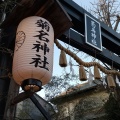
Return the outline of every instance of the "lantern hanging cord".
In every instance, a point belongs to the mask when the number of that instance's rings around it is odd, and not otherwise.
[[[57,39],[54,41],[57,47],[62,50],[67,54],[71,56],[79,65],[82,65],[86,67],[97,66],[100,70],[106,74],[112,74],[119,75],[120,77],[120,72],[119,72],[115,70],[108,70],[101,65],[97,62],[85,62],[81,60],[78,56],[71,51],[65,48],[59,43]]]

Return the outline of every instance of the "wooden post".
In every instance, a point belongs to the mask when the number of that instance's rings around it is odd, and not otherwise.
[[[10,84],[13,84],[14,85],[14,83],[9,83],[11,82],[11,78],[7,75],[10,73],[12,73],[12,61],[13,55],[12,57],[13,52],[12,52],[14,47],[14,43],[15,35],[16,27],[10,27],[6,29],[4,29],[1,31],[1,35],[4,35],[2,36],[1,36],[0,40],[0,44],[3,45],[0,50],[0,94],[1,92],[0,101],[0,120],[3,120],[4,114],[6,110],[5,109],[7,108],[5,108],[7,104],[5,103],[7,103],[7,99],[9,100],[11,96],[10,97],[10,92],[8,97],[8,93],[10,86]],[[15,89],[15,86],[13,86],[12,85],[11,89]],[[6,120],[5,118],[4,120]]]
[[[4,120],[14,120],[16,111],[16,105],[9,105],[11,104],[11,100],[13,99],[18,95],[19,91],[19,86],[15,83],[13,79],[11,77],[11,80],[8,93],[6,106],[5,109],[4,116]]]
[[[7,99],[6,98],[8,94],[9,87],[10,81],[10,77],[9,79],[8,74],[11,70],[11,66],[12,56],[8,53],[3,52],[5,51],[0,51],[0,120],[4,119],[3,118],[5,108]]]

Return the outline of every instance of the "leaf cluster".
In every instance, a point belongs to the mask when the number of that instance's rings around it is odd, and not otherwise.
[[[70,74],[65,74],[61,76],[53,76],[50,82],[44,86],[43,87],[45,91],[45,96],[47,100],[49,100],[60,94],[61,92],[65,91],[69,88],[73,86],[72,83],[76,81],[74,80],[78,80],[78,75],[71,76],[73,75]]]
[[[119,8],[120,2],[119,2],[116,0],[98,0],[95,2],[90,4],[94,5],[93,6],[93,10],[92,8],[91,12],[92,10],[91,14],[92,12],[95,16],[96,17],[101,21],[108,25],[108,26],[112,28],[116,31],[118,27],[118,24],[120,19],[119,14],[120,14],[120,10]]]
[[[104,106],[107,120],[119,120],[120,118],[120,113],[119,115],[120,111],[120,108],[119,103],[115,98],[112,93],[109,95],[109,98],[105,104]]]

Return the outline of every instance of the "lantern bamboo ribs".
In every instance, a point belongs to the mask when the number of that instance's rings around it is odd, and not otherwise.
[[[49,82],[50,78],[51,80],[53,65],[53,57],[54,31],[52,25],[45,19],[41,17],[35,16],[31,16],[33,17],[29,17],[22,20],[19,25],[17,30],[14,54],[13,65],[13,77],[16,82],[20,85],[22,85],[22,88],[26,91],[30,90],[30,89],[34,91],[39,91],[41,88],[41,86]]]

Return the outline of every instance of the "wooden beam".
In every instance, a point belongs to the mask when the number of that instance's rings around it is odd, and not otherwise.
[[[44,18],[48,20],[52,25],[54,29],[55,39],[59,37],[63,33],[71,27],[73,26],[72,21],[72,20],[62,6],[58,0],[56,0],[56,2],[50,6],[48,7],[50,8],[45,11],[43,11],[45,12],[41,15],[40,11],[41,13],[41,9],[35,14],[38,16],[42,16]]]
[[[16,97],[18,95],[19,91],[19,84],[18,86],[12,78],[10,83],[9,90],[7,98],[7,101],[4,113],[4,118],[2,119],[6,120],[9,119],[10,120],[14,120],[16,108],[16,105],[12,106],[9,104],[11,104],[11,100],[15,98],[13,97]]]
[[[55,33],[55,39],[57,38],[63,33],[67,30],[73,25],[70,18],[63,8],[61,4],[60,4],[58,0],[33,0],[35,1],[31,3],[31,2],[32,1],[28,0],[26,2],[23,0],[17,5],[16,6],[12,12],[2,24],[0,27],[6,29],[11,26],[18,26],[18,25],[22,19],[23,19],[30,16],[39,16],[43,17],[49,21],[52,25],[54,29]],[[26,4],[27,3],[29,4]]]

